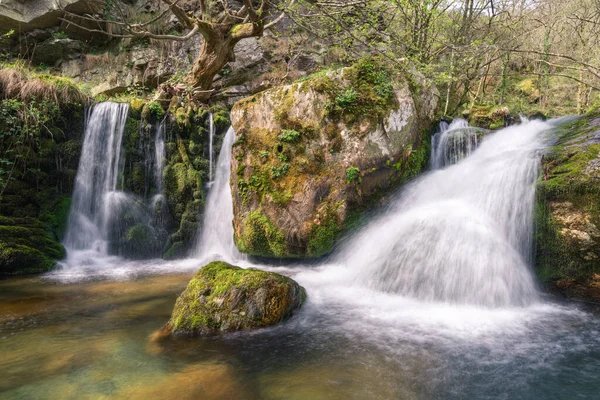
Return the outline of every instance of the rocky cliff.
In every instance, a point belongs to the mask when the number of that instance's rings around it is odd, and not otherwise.
[[[235,239],[240,250],[253,255],[273,257],[317,257],[328,253],[353,215],[383,193],[420,172],[427,158],[430,127],[436,114],[437,100],[435,88],[409,69],[391,69],[380,59],[367,58],[348,68],[321,72],[303,81],[263,92],[235,104],[230,115],[237,137],[233,152],[232,175]]]
[[[600,112],[595,112],[565,124],[559,128],[557,142],[543,159],[542,164],[543,172],[538,184],[537,231],[537,256],[536,269],[544,284],[552,291],[561,293],[571,298],[600,303]]]

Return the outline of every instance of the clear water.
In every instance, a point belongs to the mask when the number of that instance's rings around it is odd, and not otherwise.
[[[537,291],[528,266],[529,243],[525,207],[534,186],[529,177],[550,126],[536,121],[493,134],[469,157],[452,166],[425,175],[403,191],[383,216],[359,230],[329,259],[313,265],[255,265],[232,254],[218,256],[243,266],[256,266],[290,275],[308,290],[308,303],[291,319],[278,327],[214,338],[178,338],[158,345],[150,336],[167,321],[176,298],[196,270],[206,261],[206,255],[176,263],[157,260],[144,262],[107,258],[93,268],[65,268],[40,278],[13,279],[0,282],[0,371],[0,398],[54,398],[349,399],[546,399],[598,398],[600,391],[600,322],[598,315],[570,303],[561,304]],[[410,260],[430,271],[415,282],[414,290],[403,284],[411,267],[397,260]],[[428,244],[421,235],[442,225],[435,245],[425,251],[418,247]],[[420,258],[405,258],[402,248],[409,238]],[[449,242],[454,243],[458,251],[439,261]],[[477,282],[487,285],[491,301],[478,289]],[[478,278],[479,269],[490,273],[490,282]],[[407,225],[418,233],[413,239],[403,231]],[[496,242],[503,242],[503,252],[492,251]],[[219,229],[232,229],[225,217]],[[434,266],[444,270],[439,280],[435,275]],[[471,242],[482,245],[480,254]]]

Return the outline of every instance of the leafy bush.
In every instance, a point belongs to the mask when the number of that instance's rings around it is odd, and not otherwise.
[[[346,169],[346,183],[348,184],[357,183],[361,183],[360,170],[356,167],[352,166]]]
[[[293,143],[299,141],[301,135],[298,131],[292,130],[286,130],[284,129],[279,135],[278,137],[280,141],[288,143]]]
[[[155,101],[151,101],[153,102],[148,103],[148,110],[150,114],[155,116],[158,120],[162,120],[165,114],[165,112],[161,105],[157,102]]]
[[[288,163],[284,163],[280,165],[272,167],[272,177],[273,179],[277,179],[286,175],[287,175],[288,172],[290,168],[290,164]]]

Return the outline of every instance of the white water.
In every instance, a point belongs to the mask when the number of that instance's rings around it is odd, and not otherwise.
[[[117,184],[122,165],[121,161],[122,139],[129,106],[125,104],[105,102],[97,105],[91,110],[87,119],[83,146],[74,188],[72,203],[64,244],[70,254],[79,250],[92,250],[100,254],[108,254],[108,241],[111,218],[115,209],[119,208],[125,199],[117,193]]]
[[[437,169],[454,164],[464,158],[469,156],[478,146],[480,141],[479,137],[482,133],[481,129],[469,127],[467,121],[463,119],[457,118],[449,125],[443,121],[440,124],[439,132],[434,135],[432,139],[431,168]]]
[[[215,132],[213,114],[209,112],[209,184],[211,184],[213,180],[213,144]]]
[[[124,164],[122,149],[123,134],[129,107],[127,104],[105,102],[96,105],[89,110],[86,122],[82,152],[74,189],[72,202],[64,245],[67,250],[67,259],[63,261],[57,273],[64,273],[67,279],[87,278],[97,274],[123,276],[123,266],[136,265],[137,261],[127,261],[115,255],[125,251],[136,253],[137,249],[118,242],[126,238],[127,230],[139,223],[149,228],[154,235],[166,235],[163,226],[167,211],[164,199],[162,179],[165,153],[164,135],[165,126],[164,121],[156,125],[156,133],[152,140],[140,149],[145,155],[144,163],[147,173],[146,194],[148,190],[148,181],[151,177],[156,191],[146,205],[143,199],[121,190]],[[149,254],[139,254],[141,258]]]
[[[234,131],[231,127],[225,135],[221,151],[217,161],[216,175],[207,198],[206,207],[200,227],[200,233],[195,256],[203,260],[223,259],[229,261],[242,260],[242,256],[235,246],[233,238],[233,205],[230,187],[230,170],[232,147],[235,137]]]
[[[400,197],[383,216],[373,221],[347,244],[335,261],[346,266],[359,284],[384,292],[394,293],[419,300],[492,307],[523,306],[537,302],[538,294],[530,268],[535,184],[542,150],[545,146],[542,133],[550,128],[548,124],[536,121],[511,127],[489,136],[471,156],[455,164],[428,174],[407,188]]]
[[[163,181],[164,159],[166,155],[165,150],[165,120],[159,123],[158,122],[156,127],[155,144],[155,164],[154,168],[155,182],[158,194],[162,194],[163,185]]]

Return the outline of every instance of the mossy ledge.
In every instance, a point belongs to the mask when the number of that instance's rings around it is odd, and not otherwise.
[[[0,277],[38,273],[49,271],[55,265],[56,261],[66,257],[66,252],[64,248],[44,224],[33,218],[12,218],[0,217]]]
[[[368,57],[349,67],[317,74],[292,84],[268,90],[238,102],[233,107],[231,117],[237,140],[234,145],[231,174],[234,209],[234,227],[236,244],[241,251],[254,256],[281,258],[314,258],[329,254],[348,223],[349,218],[420,172],[426,165],[428,144],[438,105],[435,87],[410,68],[395,68],[378,58]]]
[[[257,269],[243,269],[224,262],[212,262],[200,269],[177,300],[171,317],[164,330],[173,335],[215,335],[221,333],[260,328],[275,325],[290,317],[294,311],[301,307],[306,298],[306,291],[290,278],[271,272],[262,271]]]
[[[537,184],[538,198],[535,216],[536,222],[536,271],[542,282],[550,292],[557,293],[573,299],[600,304],[600,204],[598,200],[600,193],[600,147],[597,137],[600,132],[600,112],[593,112],[558,128],[556,143],[542,159],[542,173]]]

